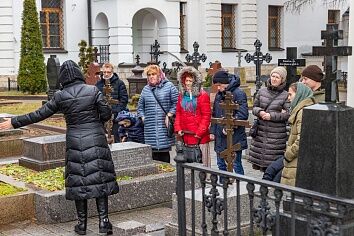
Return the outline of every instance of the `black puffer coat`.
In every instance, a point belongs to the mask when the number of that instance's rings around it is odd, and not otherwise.
[[[95,198],[106,196],[118,193],[119,189],[117,182],[110,150],[107,143],[104,130],[103,123],[111,117],[111,110],[103,98],[102,93],[95,86],[85,85],[83,77],[77,65],[71,61],[65,61],[61,67],[59,81],[64,89],[55,93],[52,99],[36,111],[25,115],[12,118],[12,125],[16,128],[41,121],[59,111],[64,114],[67,126],[66,140],[65,175],[66,198],[70,200],[77,200]]]
[[[286,147],[287,136],[286,129],[286,124],[289,117],[289,102],[287,102],[288,93],[284,90],[285,86],[285,81],[279,87],[272,87],[270,81],[267,88],[260,89],[255,98],[253,108],[253,115],[259,118],[259,126],[257,136],[252,139],[249,154],[249,161],[259,167],[266,168],[270,163],[274,161],[280,156],[284,155]],[[271,119],[269,120],[261,120],[259,113],[264,110],[267,106],[266,112],[270,113]],[[271,101],[274,97],[275,98],[272,102]],[[270,102],[271,104],[267,107]]]

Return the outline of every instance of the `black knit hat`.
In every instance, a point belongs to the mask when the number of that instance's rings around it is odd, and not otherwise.
[[[301,75],[317,82],[321,82],[324,76],[322,70],[316,65],[310,65],[305,68],[304,69],[301,74],[303,74]]]
[[[213,79],[213,83],[229,84],[229,80],[230,81],[228,72],[224,70],[220,70],[214,74]]]

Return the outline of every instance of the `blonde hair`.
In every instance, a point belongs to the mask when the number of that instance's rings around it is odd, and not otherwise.
[[[113,64],[109,63],[105,63],[102,65],[102,69],[105,68],[111,68],[113,73],[114,68]]]
[[[144,73],[147,74],[150,72],[153,72],[157,74],[158,75],[160,75],[160,67],[157,65],[151,65],[147,66],[144,70]]]

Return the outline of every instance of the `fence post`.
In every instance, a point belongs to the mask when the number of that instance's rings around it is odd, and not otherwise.
[[[10,77],[8,77],[8,91],[12,90],[11,89],[11,84]]]
[[[184,167],[181,165],[186,162],[183,153],[182,146],[180,142],[177,142],[176,147],[176,152],[177,154],[175,159],[176,165],[177,178],[176,187],[177,200],[178,208],[178,226],[179,236],[186,236],[186,223],[185,202],[185,184]]]

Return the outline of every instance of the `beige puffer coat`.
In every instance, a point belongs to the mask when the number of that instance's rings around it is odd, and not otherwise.
[[[291,125],[291,128],[284,159],[284,168],[282,172],[281,183],[286,184],[291,186],[295,186],[295,182],[297,167],[299,148],[300,136],[302,123],[303,109],[304,107],[309,106],[315,104],[314,98],[306,98],[297,105],[291,113],[289,120],[289,124]]]

